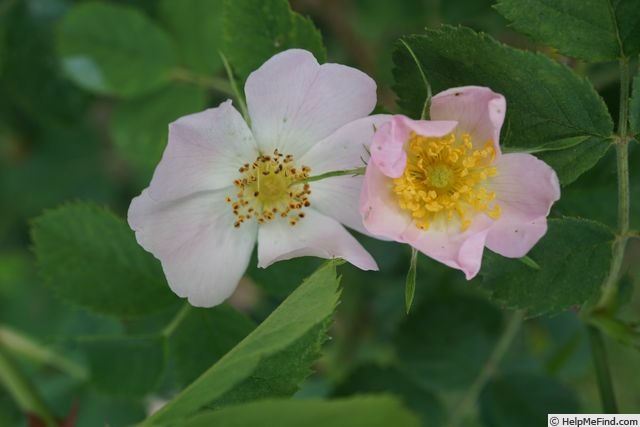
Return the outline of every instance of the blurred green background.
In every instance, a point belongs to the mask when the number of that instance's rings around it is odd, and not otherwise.
[[[86,355],[76,340],[90,335],[154,330],[176,311],[175,305],[158,315],[133,319],[115,319],[87,312],[59,299],[37,274],[29,232],[30,221],[47,209],[78,200],[92,201],[124,216],[131,198],[139,193],[147,184],[166,141],[167,124],[179,116],[214,106],[227,97],[221,93],[180,79],[155,92],[127,99],[96,95],[77,86],[64,73],[55,48],[55,28],[76,2],[64,0],[1,0],[0,5],[0,328],[9,327],[86,367]],[[503,331],[509,312],[492,304],[475,281],[468,282],[458,273],[420,256],[415,305],[409,317],[404,312],[404,283],[410,251],[404,246],[361,238],[380,264],[381,273],[364,273],[346,265],[341,267],[343,294],[331,335],[313,374],[304,384],[296,397],[344,396],[364,392],[389,392],[399,395],[421,418],[425,425],[444,425],[447,412],[471,386]],[[617,110],[617,68],[614,63],[591,66],[559,56],[513,32],[488,0],[293,0],[291,8],[310,17],[323,34],[329,61],[350,64],[372,75],[378,83],[381,109],[395,111],[392,76],[391,48],[397,37],[444,23],[466,25],[514,46],[543,51],[590,78],[613,113]],[[600,407],[586,332],[575,311],[526,321],[514,344],[464,422],[469,426],[536,426],[551,412],[600,412]],[[151,394],[121,396],[86,380],[82,371],[75,378],[34,360],[16,358],[16,362],[61,417],[78,407],[78,425],[124,425],[143,418],[150,405],[192,380],[271,312],[320,262],[312,258],[281,263],[264,272],[252,267],[230,304],[243,313],[233,328],[216,324],[214,310],[210,354],[194,353],[191,358],[171,360]],[[570,194],[555,209],[553,214],[585,214],[612,226],[615,222],[615,163],[609,155],[599,165],[572,185]],[[616,389],[622,412],[640,412],[640,353],[608,341]],[[169,1],[111,1],[140,11],[171,34],[175,30],[166,19]],[[26,425],[26,419],[5,391],[0,388],[0,426]],[[203,61],[202,72],[225,79],[221,64],[181,51],[186,61]],[[640,248],[631,246],[629,259],[637,259]],[[640,302],[635,300],[629,307],[637,313]],[[639,153],[637,149],[631,153],[637,167]],[[638,283],[626,282],[629,289]]]

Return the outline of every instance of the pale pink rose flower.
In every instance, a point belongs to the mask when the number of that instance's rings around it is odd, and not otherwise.
[[[229,100],[214,108],[180,118],[170,125],[168,144],[148,188],[132,201],[128,214],[128,221],[139,243],[160,260],[171,289],[195,306],[211,306],[221,303],[232,294],[248,265],[254,245],[258,243],[258,267],[266,267],[277,261],[307,255],[325,258],[342,258],[363,270],[377,270],[377,265],[370,255],[341,224],[364,232],[357,205],[363,177],[342,176],[304,184],[299,182],[305,177],[363,166],[362,159],[376,127],[388,120],[388,116],[368,116],[376,104],[376,86],[373,80],[358,70],[338,64],[319,64],[309,51],[289,50],[274,56],[247,78],[245,91],[251,126],[247,124]]]
[[[365,227],[371,233],[380,237],[406,243],[428,256],[453,268],[462,270],[468,279],[474,278],[480,268],[484,247],[506,257],[523,257],[547,231],[547,218],[552,204],[560,198],[559,181],[553,169],[532,155],[523,153],[502,154],[499,145],[500,131],[505,118],[506,104],[504,97],[485,87],[467,86],[447,90],[432,97],[430,120],[412,120],[399,114],[377,129],[371,147],[371,160],[367,166],[360,207]]]

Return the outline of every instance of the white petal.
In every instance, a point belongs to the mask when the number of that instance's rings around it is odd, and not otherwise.
[[[149,193],[153,199],[163,201],[177,199],[201,191],[215,190],[230,186],[237,177],[239,167],[255,160],[258,154],[256,143],[248,126],[229,100],[217,107],[183,117],[170,124],[168,144],[161,160],[156,169],[149,188]]]
[[[311,183],[311,193],[310,200],[313,208],[335,219],[353,229],[365,234],[371,234],[364,228],[362,217],[360,213],[359,200],[363,182],[363,176],[344,176],[340,177],[335,177]]]
[[[313,256],[330,259],[341,258],[364,270],[378,270],[377,265],[371,256],[347,230],[335,220],[311,209],[305,209],[306,216],[293,227],[285,221],[278,220],[267,222],[259,227],[258,236],[258,266],[264,268],[275,262],[303,256]]]
[[[352,169],[365,166],[369,156],[368,152],[375,130],[392,117],[388,115],[375,115],[359,119],[347,124],[314,146],[301,158],[299,163],[310,167],[312,176],[328,172]],[[360,232],[368,234],[362,223],[362,218],[359,212],[359,200],[362,183],[362,176],[341,176],[322,180],[311,183],[311,200],[313,207],[323,213]]]
[[[224,201],[227,191],[201,193],[173,201],[158,202],[150,198],[147,189],[134,199],[129,209],[128,220],[140,245],[153,254],[160,260],[170,287],[179,297],[187,297],[191,305],[208,307],[220,304],[232,294],[247,267],[256,238],[257,231],[255,222],[243,224],[239,229],[233,227],[234,217],[230,208]]]
[[[369,114],[376,105],[376,83],[369,77],[357,69],[337,64],[319,64],[310,52],[297,49],[291,49],[275,55],[249,76],[245,85],[245,92],[254,135],[262,151],[268,154],[277,148],[284,154],[293,154],[297,160],[316,143],[329,135],[345,124]]]
[[[328,172],[352,169],[366,166],[369,156],[369,148],[374,136],[375,130],[391,119],[391,115],[374,115],[355,120],[343,126],[326,138],[316,144],[300,159],[299,163],[310,167],[312,176]]]

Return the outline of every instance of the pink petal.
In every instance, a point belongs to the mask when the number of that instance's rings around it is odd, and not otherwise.
[[[392,191],[393,186],[392,180],[383,174],[372,161],[367,167],[360,198],[360,212],[363,219],[364,226],[368,232],[376,236],[386,238],[397,241],[403,241],[402,237],[406,230],[412,224],[412,220],[409,214],[400,208],[395,195]]]
[[[351,121],[368,115],[376,105],[376,83],[369,77],[357,69],[337,64],[319,64],[310,52],[297,49],[291,49],[275,55],[249,76],[245,85],[245,91],[254,134],[262,151],[270,154],[276,147],[284,154],[292,154],[298,159],[316,143]]]
[[[172,200],[198,192],[219,189],[233,185],[233,180],[238,176],[238,168],[247,162],[254,161],[258,154],[257,147],[249,129],[239,113],[233,107],[230,101],[226,101],[217,107],[183,117],[170,124],[168,144],[162,158],[155,171],[148,191],[152,198],[159,201]]]
[[[246,223],[237,229],[233,227],[234,218],[231,209],[224,201],[225,191],[203,193],[173,201],[158,202],[150,198],[147,189],[139,196],[134,198],[129,209],[128,220],[131,227],[135,232],[138,243],[160,260],[170,287],[179,297],[187,297],[190,303],[195,306],[210,307],[221,303],[233,293],[248,264],[255,241],[257,232],[255,223]]]
[[[472,221],[472,225],[466,230],[462,232],[457,229],[453,230],[435,230],[431,229],[424,231],[414,226],[409,227],[402,237],[404,241],[428,256],[449,266],[464,271],[467,281],[476,276],[480,269],[486,238],[493,220],[483,214],[479,214]]]
[[[393,186],[392,179],[382,174],[374,164],[370,163],[367,168],[361,196],[361,211],[365,228],[374,235],[396,241],[409,244],[428,256],[451,267],[462,270],[468,279],[472,278],[479,272],[486,236],[493,221],[484,214],[477,215],[473,220],[471,227],[463,232],[456,230],[440,230],[432,229],[424,231],[417,228],[408,212],[404,211],[400,208],[396,197],[392,190]]]
[[[437,121],[413,120],[401,115],[395,115],[391,120],[380,127],[375,134],[371,148],[371,160],[380,170],[385,175],[394,178],[398,178],[403,174],[406,164],[406,144],[409,138],[411,131],[423,136],[438,137],[444,136],[452,132],[455,128],[457,123],[454,121]]]
[[[500,138],[500,131],[504,121],[506,110],[506,101],[503,96],[486,87],[468,86],[464,87],[452,88],[439,93],[432,98],[430,114],[432,120],[458,120],[458,132],[471,134],[473,144],[481,146],[490,140],[494,142],[494,149],[497,155],[501,153],[499,144]]]
[[[377,265],[371,256],[346,229],[335,220],[312,209],[305,209],[306,216],[293,227],[286,222],[277,220],[268,222],[259,227],[258,242],[258,267],[265,268],[275,262],[302,256],[313,256],[330,259],[341,258],[363,270],[378,270]]]
[[[487,247],[493,251],[507,257],[523,257],[547,231],[546,218],[550,211],[552,204],[560,198],[560,188],[557,176],[554,170],[544,162],[529,154],[522,153],[504,154],[495,164],[499,174],[489,182],[489,188],[496,192],[496,199],[502,210],[502,214],[492,227],[487,238]]]

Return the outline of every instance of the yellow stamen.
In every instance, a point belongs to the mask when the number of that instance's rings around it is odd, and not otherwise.
[[[310,205],[309,197],[311,193],[309,184],[300,182],[309,176],[311,169],[306,166],[295,168],[290,165],[294,160],[292,155],[283,155],[276,149],[272,155],[261,155],[252,163],[242,165],[239,169],[241,177],[232,181],[237,189],[236,198],[227,197],[226,200],[229,204],[235,216],[234,227],[239,228],[244,221],[254,218],[261,224],[276,218],[286,218],[291,226],[296,225],[298,221],[305,216],[302,210]]]
[[[488,190],[483,184],[486,180],[497,175],[497,169],[491,165],[495,157],[495,153],[492,141],[487,141],[482,149],[473,148],[469,134],[458,135],[452,134],[440,138],[425,137],[412,133],[408,142],[407,153],[407,162],[403,176],[393,180],[393,191],[401,208],[410,212],[418,228],[425,230],[435,223],[457,223],[463,231],[471,225],[471,219],[475,213],[482,212],[497,220],[501,214],[501,208],[495,201],[495,193]]]

